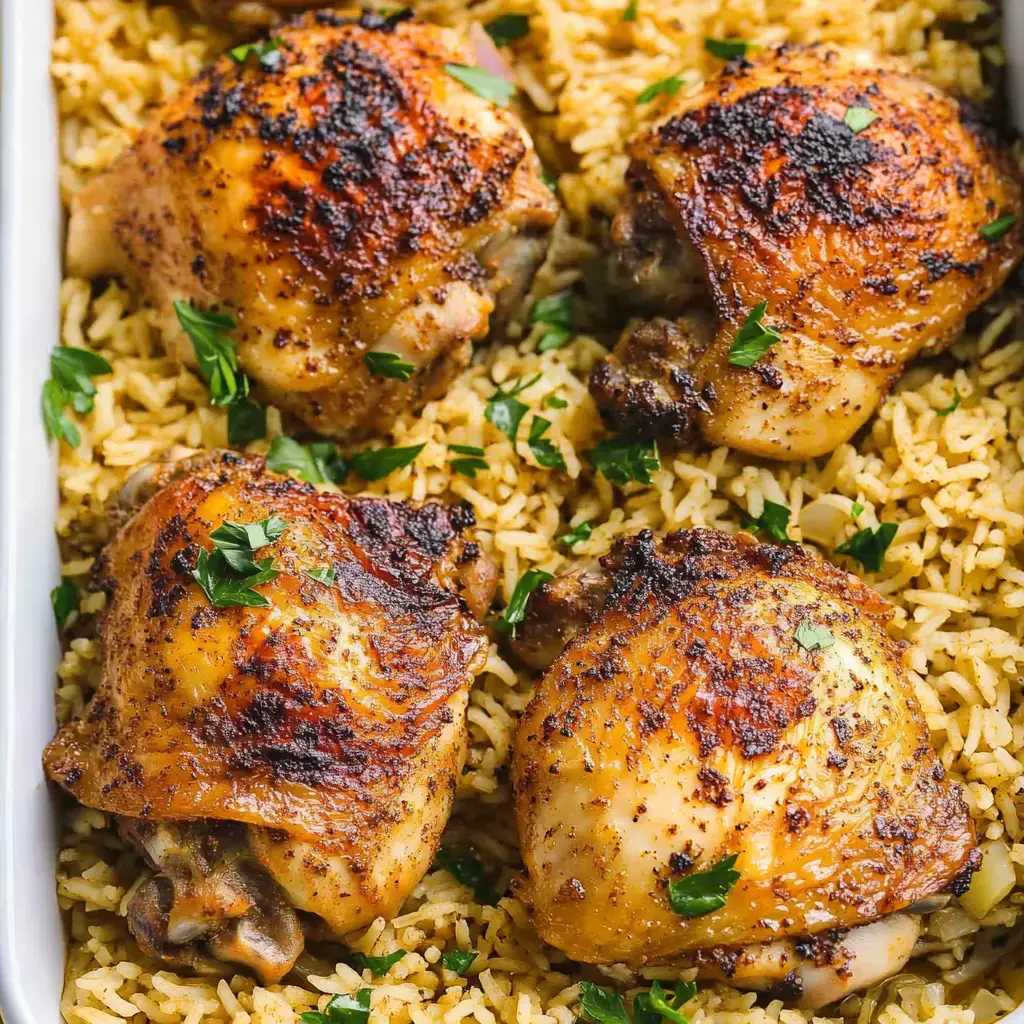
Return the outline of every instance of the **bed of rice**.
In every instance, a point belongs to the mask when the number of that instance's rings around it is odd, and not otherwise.
[[[908,980],[886,987],[873,1014],[890,1024],[928,1020],[986,1024],[1024,999],[1024,974],[1015,955],[992,955],[986,939],[1015,922],[1024,900],[1024,834],[1019,811],[1024,781],[1024,618],[1024,337],[1012,299],[993,304],[941,364],[913,369],[857,442],[812,465],[759,464],[724,450],[666,458],[652,485],[614,489],[579,457],[602,431],[583,381],[601,346],[584,336],[560,351],[537,355],[534,337],[486,348],[445,398],[396,424],[389,444],[427,443],[416,463],[372,488],[394,498],[462,497],[475,507],[482,541],[501,563],[505,598],[525,568],[560,569],[568,554],[555,538],[567,525],[590,519],[596,529],[575,554],[597,556],[624,532],[706,525],[734,531],[744,510],[757,515],[765,498],[793,508],[793,536],[829,550],[852,533],[851,503],[865,505],[859,526],[895,520],[901,524],[883,571],[869,582],[896,603],[916,687],[943,763],[964,788],[984,839],[1007,844],[1021,886],[979,923],[954,904],[931,915]],[[411,951],[381,979],[340,964],[304,987],[256,985],[246,977],[183,978],[141,957],[123,923],[126,900],[143,867],[120,843],[99,811],[68,807],[58,870],[59,897],[71,930],[63,1013],[69,1022],[289,1024],[336,993],[373,985],[371,1022],[567,1024],[576,1016],[579,978],[602,979],[541,945],[516,899],[485,907],[442,869],[428,874],[394,921],[379,920],[349,943],[361,952]],[[939,84],[983,98],[986,68],[1002,60],[978,0],[641,0],[636,23],[621,21],[624,0],[485,0],[471,9],[477,20],[516,10],[530,14],[532,34],[516,48],[516,72],[531,103],[530,124],[546,163],[560,172],[560,192],[570,214],[534,287],[541,294],[571,286],[593,247],[585,240],[588,210],[613,210],[624,165],[623,140],[658,109],[634,103],[644,85],[684,70],[689,84],[712,71],[701,45],[705,35],[767,41],[824,39],[861,43],[904,55]],[[224,411],[210,408],[203,383],[163,354],[154,319],[122,286],[67,279],[62,290],[63,344],[92,346],[112,362],[76,450],[61,448],[59,531],[68,575],[82,584],[106,530],[103,508],[130,471],[174,442],[209,447],[226,444]],[[127,143],[149,107],[168,97],[228,40],[177,11],[124,0],[56,0],[60,20],[53,63],[62,117],[62,187],[67,200]],[[519,866],[505,769],[512,731],[532,685],[493,649],[471,699],[469,765],[445,844],[472,850],[507,882]],[[541,374],[522,397],[536,410],[553,393],[569,402],[565,409],[545,408],[568,470],[561,475],[537,467],[524,443],[514,447],[484,419],[484,406],[496,383]],[[58,712],[62,721],[80,710],[98,679],[95,625],[104,597],[85,593],[59,671]],[[718,985],[702,989],[686,1010],[692,1023],[802,1022],[806,1015]],[[449,474],[448,443],[483,445],[492,470],[472,480]],[[422,14],[457,25],[469,21],[468,0],[420,0]],[[480,951],[465,979],[440,966],[441,951],[457,947]],[[840,1007],[843,1017],[871,1016],[858,996]],[[611,972],[626,992],[644,979]],[[964,401],[943,418],[956,387]],[[282,430],[280,416],[270,410],[270,435]],[[673,977],[665,968],[644,977]]]

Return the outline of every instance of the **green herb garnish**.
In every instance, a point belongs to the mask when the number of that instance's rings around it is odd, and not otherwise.
[[[685,81],[685,75],[680,73],[651,84],[636,97],[636,104],[642,104],[647,103],[662,95],[672,96],[679,92]]]
[[[523,417],[528,410],[528,406],[518,400],[517,396],[539,380],[542,374],[538,374],[526,382],[519,381],[509,389],[500,386],[488,400],[485,407],[485,418],[507,436],[511,441],[515,441],[519,425]]]
[[[280,37],[273,37],[266,40],[239,44],[228,51],[229,56],[239,64],[244,64],[251,54],[257,55],[263,68],[269,70],[280,60],[281,55],[278,51],[284,44],[284,40]]]
[[[529,569],[518,580],[508,603],[502,614],[495,622],[495,626],[503,631],[510,632],[514,639],[517,625],[523,621],[529,597],[536,588],[553,578],[551,573],[536,569]]]
[[[488,882],[484,867],[478,859],[468,856],[460,857],[448,850],[440,849],[435,858],[435,865],[445,870],[455,878],[457,882],[472,889],[476,900],[482,904],[495,905],[499,897]]]
[[[589,981],[581,981],[579,985],[580,1005],[586,1016],[599,1024],[630,1024],[626,1012],[621,995],[613,990],[603,988]]]
[[[1017,221],[1017,217],[1014,213],[1006,214],[987,224],[980,229],[980,234],[983,239],[990,243],[998,242]]]
[[[274,580],[279,574],[271,557],[256,561],[254,557],[255,551],[277,541],[283,533],[288,524],[277,516],[272,516],[258,522],[245,524],[227,521],[209,534],[215,546],[212,552],[204,548],[200,550],[196,565],[190,573],[203,590],[211,604],[220,608],[237,606],[252,607],[269,607],[270,601],[253,588]]]
[[[465,457],[457,459],[453,459],[450,463],[451,468],[456,472],[469,477],[475,479],[477,472],[489,470],[490,466],[484,457],[485,453],[483,448],[478,446],[449,444],[447,449]]]
[[[946,417],[955,411],[961,405],[961,396],[957,388],[955,387],[952,401],[947,407],[937,410],[936,415],[940,417]]]
[[[757,518],[745,517],[741,520],[741,528],[752,532],[763,531],[779,543],[788,544],[792,542],[788,535],[788,526],[790,518],[790,510],[787,506],[766,500],[763,503],[763,511]]]
[[[574,328],[575,316],[572,296],[569,291],[536,300],[530,312],[530,321],[544,325],[547,329],[536,346],[539,353],[560,348],[571,338]]]
[[[385,478],[393,472],[410,465],[425,447],[425,443],[411,446],[363,450],[351,456],[350,463],[352,468],[367,481],[375,481]]]
[[[72,613],[78,609],[79,603],[79,595],[77,587],[70,579],[63,577],[60,585],[52,589],[50,595],[51,603],[56,621],[59,629],[63,629]]]
[[[64,438],[73,448],[81,444],[81,434],[74,422],[68,418],[65,411],[69,403],[76,412],[87,413],[94,408],[94,397],[97,390],[92,377],[113,372],[111,366],[105,359],[86,349],[59,346],[52,350],[50,358],[51,377],[44,383],[42,391],[42,407],[44,423],[48,436],[54,439]]]
[[[881,572],[885,559],[885,554],[898,530],[898,524],[886,522],[879,525],[876,529],[866,528],[859,531],[848,540],[835,549],[835,553],[848,555],[857,561],[868,571]]]
[[[592,534],[592,525],[587,521],[583,521],[568,532],[558,537],[558,540],[570,547],[589,539]]]
[[[302,1024],[367,1024],[369,1017],[370,998],[372,990],[368,988],[361,988],[353,995],[336,995],[331,998],[323,1012],[311,1011],[304,1012],[298,1017]]]
[[[488,35],[497,47],[503,47],[528,35],[530,31],[530,23],[527,15],[512,13],[500,16],[485,24],[484,28]]]
[[[544,398],[542,402],[542,408],[549,408],[564,409],[568,407],[569,403],[565,400],[555,395],[549,395]]]
[[[855,501],[851,507],[851,518],[856,519],[865,511],[865,505],[858,501]]]
[[[620,19],[624,22],[633,22],[637,21],[638,15],[638,0],[630,0],[623,12]]]
[[[281,435],[273,440],[265,459],[266,466],[274,472],[283,473],[294,471],[299,478],[310,483],[332,482],[338,484],[344,482],[350,469],[334,443],[327,441],[318,441],[302,444],[289,437]]]
[[[694,873],[669,882],[669,898],[673,909],[683,917],[694,918],[714,912],[724,906],[728,894],[740,877],[734,866],[738,858],[738,853],[725,858],[706,871]]]
[[[605,476],[609,481],[622,485],[632,481],[647,484],[652,482],[650,474],[661,468],[656,445],[648,442],[632,442],[614,438],[606,438],[598,443],[587,455],[595,470]]]
[[[308,569],[304,571],[305,575],[327,587],[332,587],[335,581],[335,569],[331,566],[320,568]]]
[[[562,454],[551,440],[542,437],[551,426],[551,421],[543,417],[535,415],[531,424],[528,437],[528,445],[538,463],[542,467],[564,471],[566,467]]]
[[[275,515],[254,523],[240,523],[227,521],[210,533],[210,538],[231,569],[237,573],[245,575],[255,573],[258,568],[252,557],[255,551],[275,543],[282,535],[289,524],[284,520]]]
[[[713,38],[704,38],[704,49],[716,58],[723,60],[729,60],[739,57],[744,57],[750,45],[746,40],[725,40]]]
[[[666,1019],[676,1024],[689,1024],[688,1019],[680,1012],[680,1008],[696,996],[696,984],[689,982],[678,981],[671,1004],[668,994],[655,979],[649,992],[639,993],[634,1000],[634,1012],[636,1024],[660,1024],[661,1019]]]
[[[835,642],[835,638],[828,628],[814,624],[808,620],[803,620],[798,625],[795,632],[795,640],[803,648],[809,652],[821,650],[830,646]]]
[[[354,951],[350,956],[352,962],[361,969],[369,969],[375,977],[385,976],[392,967],[407,955],[407,951],[400,949],[390,954],[382,956],[373,956]]]
[[[448,63],[443,66],[446,73],[482,98],[490,101],[501,107],[506,107],[516,92],[516,86],[502,77],[490,73],[479,67],[453,63]]]
[[[383,351],[370,351],[364,354],[364,362],[373,374],[402,381],[409,381],[416,369],[415,364],[404,361],[395,353]]]
[[[472,951],[453,950],[442,954],[441,960],[444,965],[447,969],[460,976],[468,969],[478,956],[478,952]]]
[[[782,340],[779,332],[763,323],[763,318],[768,301],[763,300],[750,313],[741,327],[729,349],[728,363],[733,366],[749,368],[771,347]]]
[[[252,441],[262,439],[266,436],[266,409],[260,404],[249,397],[228,407],[228,417],[227,432],[229,444],[237,446],[245,445]]]
[[[178,299],[173,305],[179,324],[191,341],[201,375],[207,384],[212,404],[216,406],[228,406],[242,400],[248,395],[249,385],[248,378],[240,370],[234,341],[225,333],[236,328],[235,318],[228,314],[200,310]]]
[[[872,124],[880,116],[866,106],[854,105],[847,108],[843,119],[846,126],[850,128],[853,133],[857,134]]]

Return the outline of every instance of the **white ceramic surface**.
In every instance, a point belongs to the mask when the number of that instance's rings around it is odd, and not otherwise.
[[[45,440],[39,409],[40,388],[48,373],[48,353],[58,337],[61,233],[57,172],[57,126],[48,68],[54,17],[51,0],[2,0],[2,106],[0,110],[0,398],[0,1009],[7,1024],[57,1024],[64,960],[63,936],[54,891],[56,840],[52,802],[41,772],[40,751],[53,732],[52,686],[59,652],[48,595],[60,567],[52,526],[57,506],[55,451]],[[1011,87],[1018,123],[1024,124],[1024,0],[1004,0],[1008,50],[1017,56]],[[1024,1006],[1006,1020],[1024,1024]]]

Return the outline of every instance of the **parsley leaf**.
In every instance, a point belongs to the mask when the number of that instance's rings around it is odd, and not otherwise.
[[[511,632],[513,638],[516,633],[516,626],[523,621],[528,600],[533,591],[539,586],[553,578],[551,573],[536,569],[529,569],[518,580],[508,603],[502,614],[495,622],[495,626],[503,631]]]
[[[367,1024],[369,1017],[370,998],[372,990],[368,988],[361,988],[353,995],[334,995],[325,1008],[325,1012],[308,1011],[299,1015],[300,1024]]]
[[[750,44],[743,40],[724,40],[710,37],[704,39],[704,49],[716,58],[723,60],[728,60],[738,57],[744,57]]]
[[[361,969],[369,969],[376,978],[387,974],[391,967],[397,963],[407,955],[407,951],[401,948],[390,954],[379,956],[366,955],[360,952],[354,952],[349,956],[352,962]]]
[[[479,67],[453,63],[448,63],[443,66],[446,73],[482,98],[493,102],[500,107],[506,107],[516,92],[516,86],[504,78],[490,73]]]
[[[528,437],[528,445],[538,463],[541,467],[565,471],[566,467],[563,456],[553,442],[548,439],[543,438],[544,433],[551,427],[551,421],[543,417],[535,415],[532,421]]]
[[[816,625],[808,620],[803,620],[797,626],[794,637],[797,643],[808,652],[825,649],[836,641],[828,627]]]
[[[835,549],[835,553],[848,555],[857,561],[868,571],[881,572],[885,559],[885,554],[898,530],[897,523],[884,522],[875,529],[866,528],[859,531],[848,540]]]
[[[77,586],[69,579],[63,576],[60,585],[52,589],[50,595],[51,602],[58,628],[63,629],[72,613],[78,609],[79,603],[79,595]]]
[[[328,587],[332,587],[335,581],[335,569],[331,566],[327,566],[322,568],[317,568],[305,570],[304,574],[310,578]]]
[[[568,532],[558,537],[558,540],[570,547],[589,539],[592,534],[592,525],[587,521],[583,521]]]
[[[67,417],[65,410],[72,398],[57,380],[50,378],[44,383],[42,391],[42,409],[45,427],[48,437],[55,439],[64,438],[70,446],[77,447],[81,442],[81,435],[75,423]]]
[[[538,342],[537,351],[544,352],[560,348],[570,339],[573,333],[575,320],[575,312],[571,293],[566,291],[537,300],[533,305],[529,314],[531,322],[545,325],[548,329]]]
[[[847,107],[843,120],[845,124],[855,134],[861,132],[878,119],[879,115],[873,112],[868,106],[854,105]]]
[[[604,988],[588,981],[579,981],[580,1006],[587,1017],[599,1024],[630,1024],[620,993]]]
[[[350,460],[352,468],[367,481],[375,481],[383,479],[395,471],[411,464],[427,445],[423,443],[418,445],[364,450],[352,455]]]
[[[239,44],[228,51],[229,56],[239,64],[244,64],[251,54],[256,54],[260,59],[260,64],[265,70],[269,70],[277,64],[282,54],[278,52],[285,42],[281,37],[273,37],[266,40]]]
[[[348,474],[349,467],[335,445],[328,441],[317,441],[304,445],[291,438],[281,435],[273,440],[265,459],[266,466],[274,472],[283,473],[294,471],[302,480],[312,483],[332,482],[338,484],[343,483]]]
[[[864,504],[856,500],[851,507],[851,517],[854,519],[858,518],[865,510]]]
[[[253,588],[271,581],[279,576],[277,570],[273,568],[273,558],[268,558],[253,564],[257,571],[247,576],[239,576],[232,571],[224,555],[218,551],[211,552],[201,548],[196,565],[191,574],[203,590],[212,605],[219,608],[238,606],[251,607],[270,607],[269,600]]]
[[[86,349],[58,346],[51,351],[50,360],[51,377],[44,383],[42,391],[42,407],[44,423],[48,436],[54,439],[64,438],[73,448],[81,444],[81,435],[76,425],[66,415],[65,410],[69,403],[76,412],[83,414],[92,410],[97,389],[91,377],[113,372],[111,366],[105,359]]]
[[[790,510],[787,506],[770,501],[766,499],[763,504],[763,511],[758,518],[744,517],[741,521],[741,528],[750,531],[763,531],[779,543],[786,544],[793,543],[788,534],[788,526],[790,518]]]
[[[191,341],[201,374],[208,387],[212,404],[216,406],[228,406],[248,396],[249,379],[240,370],[234,341],[224,333],[235,329],[236,321],[231,315],[200,310],[178,299],[173,305],[179,324]]]
[[[542,375],[538,374],[526,382],[519,381],[507,390],[501,385],[488,400],[485,407],[485,418],[514,442],[520,423],[529,407],[515,397],[538,381]]]
[[[729,349],[728,361],[729,365],[747,368],[752,366],[769,348],[782,340],[779,332],[763,323],[763,317],[768,303],[764,299],[750,313],[741,327]]]
[[[530,31],[530,25],[529,18],[522,14],[510,13],[498,17],[484,25],[485,31],[497,47],[503,47],[528,35]]]
[[[488,882],[484,867],[480,861],[470,856],[460,857],[445,849],[440,849],[435,858],[435,865],[444,869],[461,884],[473,889],[475,898],[478,902],[489,905],[495,905],[499,897]]]
[[[678,1010],[696,995],[696,985],[691,982],[678,982],[675,990],[673,1003],[669,1003],[668,995],[656,979],[649,992],[639,993],[634,1000],[634,1011],[636,1024],[660,1024],[661,1019],[666,1019],[676,1024],[689,1024],[688,1019]]]
[[[445,967],[457,975],[461,976],[468,969],[478,956],[478,952],[472,951],[453,950],[443,954],[441,958]]]
[[[547,395],[542,402],[542,408],[549,408],[564,409],[568,407],[569,403],[565,400],[555,395]]]
[[[239,446],[247,444],[251,441],[266,437],[266,410],[262,405],[250,398],[243,399],[229,407],[227,431],[229,444]]]
[[[450,444],[447,448],[454,453],[468,457],[451,460],[450,467],[456,472],[474,479],[478,471],[485,471],[490,468],[488,463],[484,457],[485,453],[484,449],[478,446]]]
[[[289,524],[278,516],[271,516],[260,521],[248,524],[226,521],[210,533],[210,538],[214,543],[216,550],[221,553],[229,567],[235,572],[241,574],[252,574],[259,570],[252,557],[256,550],[274,543],[280,538]]]
[[[725,858],[706,871],[693,873],[669,883],[669,897],[673,909],[683,917],[694,918],[714,912],[725,905],[727,896],[741,875],[733,869],[739,855],[734,854]]]
[[[403,360],[395,353],[383,351],[369,351],[364,354],[364,362],[373,374],[402,381],[409,381],[416,369],[415,364]]]
[[[984,240],[990,243],[996,243],[1016,224],[1018,217],[1014,214],[1010,213],[1002,216],[982,227],[979,233]]]
[[[614,438],[606,438],[599,442],[587,455],[595,470],[605,476],[609,481],[622,485],[632,481],[648,484],[652,483],[650,473],[661,468],[656,445],[646,442],[632,442]]]
[[[637,21],[638,15],[638,0],[630,0],[623,12],[620,19],[624,22],[633,22]]]
[[[936,415],[940,417],[946,417],[955,411],[961,405],[961,396],[957,388],[955,386],[952,401],[948,406],[941,409],[937,410]]]
[[[651,84],[640,93],[635,100],[637,104],[647,103],[662,95],[672,96],[679,92],[685,81],[685,75],[680,73]]]

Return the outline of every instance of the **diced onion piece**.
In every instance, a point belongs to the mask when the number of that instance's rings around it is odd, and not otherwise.
[[[974,917],[958,907],[954,906],[934,912],[928,922],[928,932],[943,942],[948,942],[976,932],[979,927]]]
[[[969,889],[960,899],[961,905],[974,917],[980,920],[1011,892],[1015,884],[1015,872],[1006,844],[1000,840],[994,840],[983,844],[981,848],[983,857],[981,866],[972,877]]]
[[[515,79],[511,69],[487,32],[477,21],[470,26],[469,38],[476,57],[478,66],[489,73],[513,83]]]
[[[845,524],[850,523],[850,516],[847,508],[841,506],[839,502],[849,504],[846,500],[834,495],[825,495],[808,503],[801,508],[799,515],[799,523],[803,539],[830,547]]]

